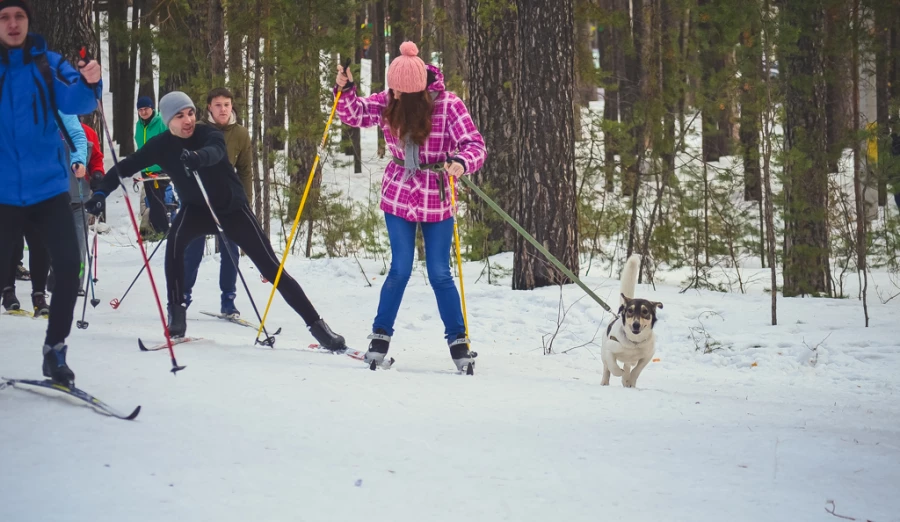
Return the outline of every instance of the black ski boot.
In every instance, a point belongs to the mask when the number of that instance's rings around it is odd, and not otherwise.
[[[170,337],[175,338],[180,338],[185,336],[186,330],[186,306],[183,304],[168,305],[168,328]]]
[[[388,351],[391,338],[384,329],[378,328],[367,338],[371,340],[368,349],[365,355],[365,362],[370,364],[381,365],[385,358]]]
[[[67,346],[62,343],[58,343],[52,346],[45,344],[43,347],[43,363],[42,370],[44,376],[49,378],[58,383],[71,387],[74,383],[75,376],[72,370],[68,366],[66,362]]]
[[[469,350],[469,339],[463,334],[458,334],[456,339],[449,342],[449,346],[452,360],[456,366],[458,371],[471,375],[474,373],[474,359],[478,354]]]
[[[309,327],[310,332],[322,347],[332,351],[338,352],[346,350],[345,338],[333,332],[323,319],[319,319]]]
[[[2,290],[2,298],[0,298],[0,302],[2,302],[2,306],[8,311],[13,310],[20,310],[20,303],[15,294],[15,287],[7,287]]]
[[[37,292],[32,294],[32,302],[34,310],[34,317],[44,317],[49,316],[49,312],[50,312],[48,303],[46,301],[46,294],[41,292]]]

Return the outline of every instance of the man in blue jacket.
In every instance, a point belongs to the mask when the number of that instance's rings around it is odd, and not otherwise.
[[[69,114],[86,114],[95,110],[101,91],[101,68],[95,61],[79,62],[80,73],[58,54],[47,50],[43,37],[28,33],[31,11],[26,0],[0,0],[0,166],[0,250],[0,267],[9,266],[14,243],[22,235],[25,222],[38,226],[48,250],[56,277],[56,286],[43,348],[43,375],[70,386],[74,381],[74,374],[67,364],[65,339],[70,332],[78,286],[79,251],[69,192],[69,169],[65,144],[61,139],[56,110]]]

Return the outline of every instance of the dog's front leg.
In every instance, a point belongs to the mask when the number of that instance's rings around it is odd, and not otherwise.
[[[601,351],[601,358],[604,365],[604,369],[612,373],[613,375],[618,377],[622,375],[622,371],[619,367],[617,363],[616,358],[614,354],[608,351]]]
[[[636,386],[636,382],[643,369],[645,368],[651,359],[652,355],[651,353],[651,357],[642,358],[631,372],[630,383],[630,387]]]
[[[603,374],[601,382],[602,387],[603,386],[607,386],[609,385],[610,375],[610,371],[605,363],[604,362]]]
[[[631,364],[623,363],[623,370],[622,383],[624,387],[632,387],[631,377],[632,373],[632,369]]]

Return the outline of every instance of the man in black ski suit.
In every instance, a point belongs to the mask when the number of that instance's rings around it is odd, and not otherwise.
[[[211,125],[196,125],[196,107],[184,92],[173,91],[159,101],[159,109],[168,130],[152,138],[140,149],[111,168],[84,208],[89,212],[98,214],[102,211],[106,196],[118,186],[120,177],[128,177],[153,164],[158,164],[170,177],[181,199],[182,206],[170,228],[165,257],[170,336],[183,337],[186,332],[186,309],[184,301],[184,251],[194,238],[218,232],[209,205],[214,210],[228,239],[238,244],[267,280],[274,281],[279,267],[279,261],[250,208],[243,188],[234,168],[229,161],[223,133]],[[289,305],[303,318],[311,333],[321,346],[336,351],[346,349],[344,338],[334,333],[319,315],[297,282],[284,270],[278,289]],[[195,177],[199,176],[209,197],[208,207]]]

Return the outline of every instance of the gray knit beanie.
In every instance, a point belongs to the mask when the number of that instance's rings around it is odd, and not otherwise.
[[[163,96],[159,103],[159,112],[167,128],[172,118],[182,110],[188,108],[193,108],[196,112],[196,108],[190,97],[183,92],[178,91],[174,91]]]

